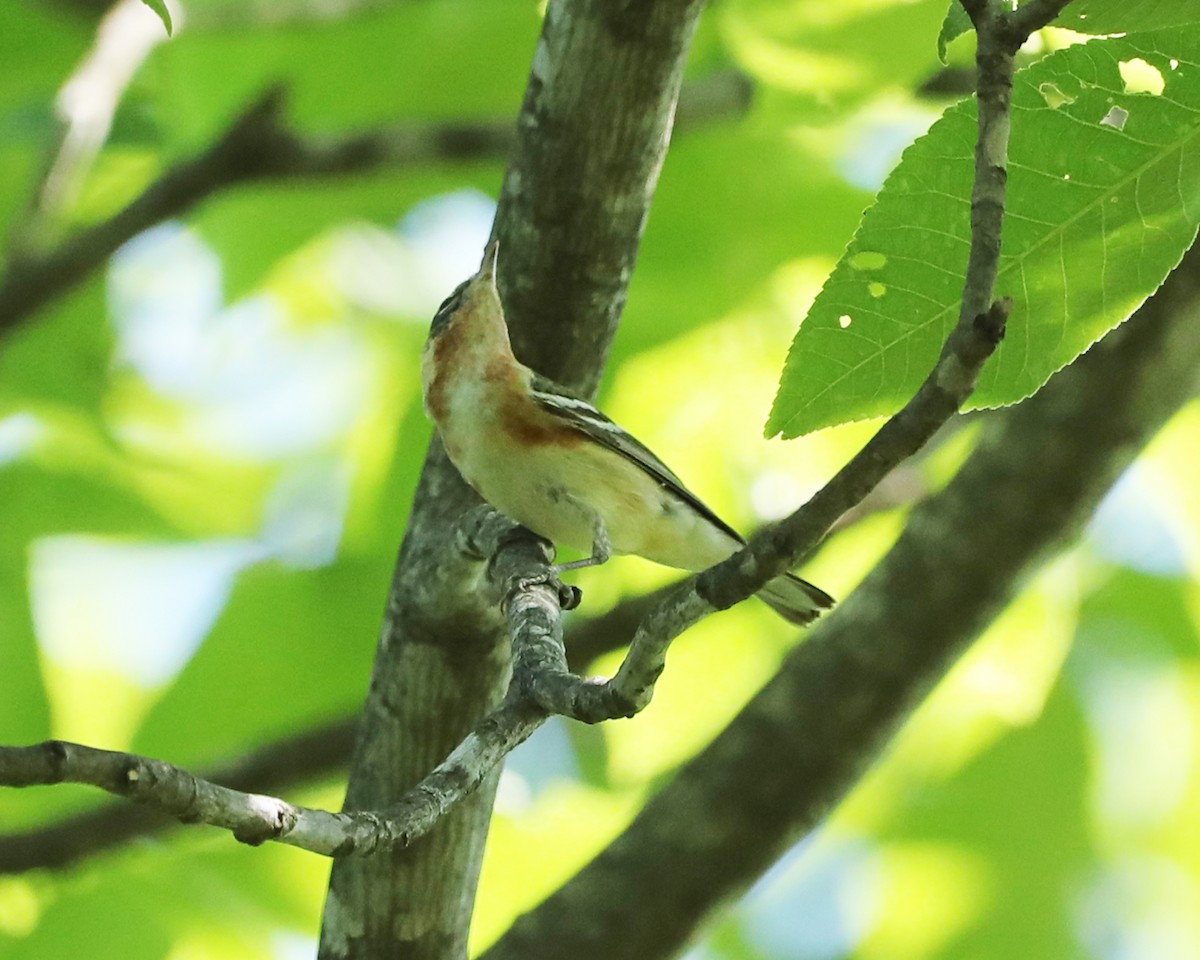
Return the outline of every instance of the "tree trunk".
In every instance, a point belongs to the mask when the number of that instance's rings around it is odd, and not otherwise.
[[[594,390],[621,311],[639,242],[667,146],[686,54],[701,4],[695,0],[642,4],[577,0],[551,3],[543,25],[518,126],[518,145],[504,183],[494,231],[501,243],[500,278],[517,356],[543,373],[586,392]],[[509,675],[508,651],[495,601],[476,588],[478,568],[455,551],[453,531],[458,518],[476,502],[434,441],[427,458],[392,585],[346,800],[347,808],[385,808],[438,763],[502,695]],[[495,776],[420,841],[391,854],[335,862],[325,911],[320,951],[322,959],[457,960],[465,956],[470,917],[495,785]]]

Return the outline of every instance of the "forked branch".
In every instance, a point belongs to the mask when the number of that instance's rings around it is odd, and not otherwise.
[[[245,842],[280,841],[328,855],[367,853],[408,843],[428,830],[552,712],[592,722],[637,712],[648,702],[671,640],[704,616],[746,598],[776,576],[805,559],[845,511],[855,506],[896,466],[922,446],[962,405],[1003,334],[1010,303],[993,300],[1004,211],[1013,55],[1030,33],[1056,16],[1068,0],[1035,0],[1013,13],[994,1],[962,0],[979,33],[979,129],[973,197],[971,254],[960,317],[931,373],[916,394],[818,494],[788,518],[754,537],[748,547],[727,561],[669,591],[641,622],[626,660],[612,681],[583,680],[568,671],[563,650],[558,590],[544,581],[549,558],[532,536],[511,536],[511,525],[484,516],[465,539],[471,552],[494,558],[488,569],[491,581],[505,599],[514,649],[515,673],[507,698],[427,777],[387,810],[333,814],[220,787],[160,761],[58,742],[29,747],[0,747],[0,785],[23,786],[69,781],[87,783],[153,806],[180,818],[223,827]],[[205,163],[225,163],[241,142],[235,129],[203,159]],[[246,123],[271,123],[278,104],[268,99]],[[326,164],[360,163],[352,149],[324,157]],[[247,176],[257,176],[281,161],[259,156]]]

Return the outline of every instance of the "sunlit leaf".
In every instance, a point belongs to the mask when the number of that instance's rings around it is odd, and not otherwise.
[[[1200,210],[1200,29],[1097,40],[1063,50],[1018,75],[1014,91],[1014,131],[1009,164],[1009,203],[997,292],[1016,301],[1007,339],[985,369],[971,406],[994,407],[1022,400],[1130,313],[1157,288],[1195,236]],[[792,346],[766,432],[793,436],[844,421],[887,415],[900,407],[930,370],[944,338],[957,319],[969,242],[969,213],[976,107],[969,101],[956,106],[906,153],[814,304]],[[1131,91],[1121,69],[1131,63],[1162,78],[1162,94]]]
[[[1069,28],[1081,33],[1098,34],[1150,31],[1164,28],[1194,26],[1200,23],[1200,5],[1186,0],[1073,0],[1056,20],[1055,25]]]
[[[518,917],[530,909],[585,864],[630,822],[643,796],[636,790],[603,791],[566,782],[546,788],[525,810],[493,818],[482,868],[481,892],[471,931],[472,956],[499,936]]]
[[[322,182],[297,189],[293,183],[266,184],[258,190],[230,192],[202,208],[192,220],[199,233],[223,257],[225,294],[234,301],[263,280],[273,263],[296,251],[334,225],[363,220],[390,227],[423,198],[470,186],[496,193],[502,176],[502,162],[496,161],[442,167],[430,166],[417,170],[382,170],[368,175]]]
[[[1086,600],[1082,642],[1086,644],[1089,656],[1099,654],[1122,662],[1137,663],[1200,660],[1200,626],[1191,607],[1195,585],[1188,581],[1169,577],[1155,576],[1127,569],[1118,569],[1104,587]]]
[[[313,937],[329,861],[279,845],[253,849],[216,834],[178,833],[178,842],[145,844],[72,874],[72,882],[57,885],[53,896],[43,896],[43,909],[28,937],[14,942],[0,941],[5,959],[85,956],[99,960],[135,957],[179,957],[251,960],[284,955],[277,951],[281,933],[291,927]]]

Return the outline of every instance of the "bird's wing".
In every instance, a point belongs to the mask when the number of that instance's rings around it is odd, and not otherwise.
[[[690,506],[711,523],[739,543],[745,543],[744,538],[727,524],[683,484],[679,477],[656,456],[652,451],[588,402],[572,394],[563,387],[535,373],[531,383],[532,398],[539,407],[557,418],[560,422],[578,431],[629,460],[653,478],[659,485]]]

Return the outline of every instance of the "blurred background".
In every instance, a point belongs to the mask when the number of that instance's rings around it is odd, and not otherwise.
[[[273,176],[223,189],[139,233],[78,285],[9,329],[0,347],[0,743],[57,738],[148,754],[200,771],[271,741],[346,720],[362,703],[392,565],[430,432],[420,404],[419,355],[435,307],[476,265],[489,225],[544,6],[524,0],[201,0],[173,5],[175,37],[137,0],[4,0],[0,12],[0,210],[9,277],[83,227],[106,221],[166,172],[195,160],[273,85],[288,91],[282,123],[314,148],[368,132],[396,148],[352,175]],[[1178,415],[1114,489],[1080,542],[1048,564],[935,692],[844,805],[704,933],[688,960],[1083,958],[1090,960],[1190,960],[1200,954],[1200,595],[1199,404]],[[947,0],[717,0],[702,19],[668,156],[600,400],[606,411],[661,455],[715,509],[744,530],[791,512],[849,457],[876,425],[851,424],[784,444],[761,436],[789,341],[887,171],[961,89],[970,38],[957,41],[944,68],[935,44]],[[589,728],[552,721],[512,756],[501,783],[472,939],[480,950],[614,837],[671,771],[711,740],[803,637],[750,602],[701,624],[678,643],[652,706],[636,719]],[[0,873],[0,958],[312,958],[329,862],[284,846],[245,848],[217,830],[189,828],[153,834],[60,868]],[[898,535],[908,505],[947,480],[974,443],[977,415],[949,430],[832,538],[805,575],[843,597]],[[60,787],[0,793],[0,858],[12,838],[108,802],[98,791]],[[635,558],[581,573],[584,619],[673,577]],[[329,768],[286,796],[305,805],[339,807],[344,774]],[[1043,45],[1074,42],[1064,31],[1046,31]],[[696,703],[697,683],[719,697]]]

